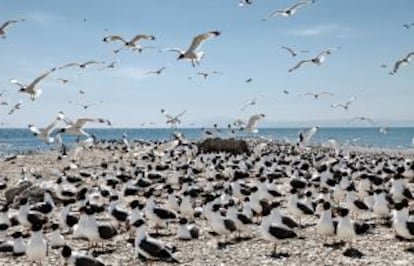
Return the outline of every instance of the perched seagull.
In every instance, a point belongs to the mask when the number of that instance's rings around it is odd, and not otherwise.
[[[281,49],[284,49],[288,51],[292,57],[296,57],[299,53],[306,53],[309,51],[303,50],[302,50],[298,52],[295,51],[291,48],[284,46],[282,46]]]
[[[64,133],[78,136],[83,135],[89,137],[91,136],[82,129],[85,125],[85,124],[89,122],[98,123],[106,123],[107,125],[111,125],[110,124],[109,120],[101,118],[79,118],[74,122],[65,117],[64,116],[63,120],[68,126],[64,128],[59,129],[57,133]]]
[[[6,38],[6,34],[5,29],[11,25],[18,22],[22,22],[26,20],[24,19],[12,19],[14,20],[9,20],[3,23],[0,27],[0,34],[1,38],[5,39]]]
[[[62,120],[62,116],[59,115],[50,125],[45,128],[41,129],[38,128],[31,124],[28,126],[30,131],[36,136],[40,139],[44,141],[46,144],[50,144],[54,142],[55,138],[50,136],[50,135],[58,123]]]
[[[179,58],[178,56],[177,60],[186,60],[191,62],[193,66],[199,65],[200,61],[204,55],[204,51],[199,51],[203,42],[207,40],[211,39],[220,35],[222,33],[219,31],[211,31],[195,36],[197,37],[194,37],[190,46],[186,51],[176,48],[170,48],[165,50],[169,51],[173,51],[179,53]]]
[[[349,109],[349,105],[354,101],[356,100],[356,96],[351,97],[345,104],[332,104],[331,107],[334,108],[340,107],[344,109],[344,110],[348,110]]]
[[[105,264],[101,262],[92,256],[90,256],[85,254],[81,254],[76,252],[72,252],[72,250],[69,246],[65,245],[62,250],[61,253],[62,257],[64,258],[66,263],[65,265],[72,266],[104,266]]]
[[[263,114],[255,114],[257,115],[252,115],[249,119],[246,126],[241,128],[242,130],[246,130],[253,133],[257,133],[258,132],[258,128],[257,130],[256,126],[258,122],[259,121],[265,117],[265,115]]]
[[[253,0],[239,0],[238,6],[244,7],[252,4],[253,2]]]
[[[413,57],[414,55],[414,51],[413,51],[411,52],[410,52],[404,57],[396,61],[394,65],[393,70],[388,74],[392,75],[396,74],[400,67],[404,66],[410,63],[411,61],[411,57]]]
[[[139,35],[135,35],[132,39],[128,41],[126,40],[122,37],[118,35],[110,35],[103,38],[103,41],[106,42],[119,41],[123,43],[123,48],[127,48],[138,51],[140,53],[142,52],[145,47],[138,44],[138,42],[142,41],[143,40],[155,40],[155,38],[153,35],[141,34],[137,34]],[[121,48],[114,51],[117,54],[121,49]]]
[[[306,63],[313,63],[319,66],[324,62],[325,58],[326,55],[330,55],[332,52],[332,50],[330,49],[326,49],[321,52],[315,57],[310,59],[302,60],[295,65],[295,66],[288,70],[290,72],[291,72],[297,69]]]
[[[359,117],[354,117],[351,121],[351,122],[354,121],[358,120],[363,121],[365,121],[374,126],[375,126],[375,125],[374,121],[370,118],[362,116],[357,116]]]
[[[30,261],[36,261],[40,262],[45,258],[47,257],[47,250],[48,248],[46,240],[43,238],[43,234],[42,229],[43,225],[41,224],[33,224],[31,231],[32,231],[32,235],[27,245],[26,251],[27,259]]]
[[[288,17],[293,16],[296,12],[298,8],[303,6],[306,5],[315,3],[315,0],[311,0],[307,1],[302,1],[297,3],[292,6],[285,9],[277,10],[273,11],[267,18],[263,19],[265,21],[270,18],[276,16],[281,15],[279,16]]]
[[[10,115],[12,115],[16,110],[20,110],[22,103],[22,101],[18,101],[20,102],[16,103],[8,113]]]
[[[91,60],[92,61],[88,61],[80,63],[77,62],[69,63],[58,68],[61,69],[59,70],[64,69],[70,67],[76,66],[83,69],[90,65],[99,64],[105,64],[105,63],[101,61],[97,61]]]
[[[172,124],[170,125],[174,128],[176,128],[178,123],[179,125],[181,122],[181,121],[180,117],[184,115],[186,112],[186,110],[185,110],[179,114],[175,116],[173,116],[169,114],[163,109],[161,109],[161,114],[163,114],[167,120],[166,123],[167,124]]]
[[[167,68],[165,67],[161,67],[161,68],[155,71],[150,71],[146,73],[146,75],[153,74],[161,75],[160,74]]]
[[[314,97],[315,99],[319,99],[320,96],[324,95],[333,96],[334,94],[330,92],[323,91],[323,92],[312,93],[312,92],[305,93],[305,95]]]
[[[48,76],[48,75],[56,70],[56,68],[52,68],[52,69],[44,73],[39,76],[28,85],[25,85],[14,79],[10,80],[10,82],[19,86],[20,88],[19,92],[21,92],[26,93],[30,95],[31,100],[34,100],[41,95],[42,91],[42,90],[37,87],[38,83],[39,83]]]

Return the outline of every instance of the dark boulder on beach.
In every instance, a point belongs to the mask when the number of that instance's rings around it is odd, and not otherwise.
[[[209,138],[197,144],[199,152],[202,153],[208,153],[225,152],[233,154],[241,154],[245,153],[249,154],[250,152],[248,144],[246,141],[232,138],[228,139],[214,138]]]

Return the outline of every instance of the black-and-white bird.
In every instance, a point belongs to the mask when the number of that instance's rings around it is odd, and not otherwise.
[[[145,221],[141,220],[137,220],[133,225],[136,229],[135,246],[135,252],[136,256],[141,255],[146,259],[151,261],[154,260],[159,260],[176,263],[179,263],[179,261],[175,259],[172,255],[170,250],[166,246],[163,242],[149,236],[146,231]]]
[[[296,65],[288,70],[288,72],[291,72],[299,68],[304,64],[308,63],[312,63],[318,66],[320,66],[324,61],[326,57],[326,55],[328,55],[332,54],[332,50],[330,49],[325,49],[316,56],[316,57],[309,59],[299,61]]]
[[[200,229],[194,224],[189,224],[187,219],[183,217],[179,219],[177,231],[176,235],[178,239],[182,240],[186,240],[197,239],[199,236]]]
[[[51,248],[56,249],[54,248],[59,248],[64,246],[66,242],[60,231],[60,228],[58,223],[53,223],[51,227],[51,232],[48,236],[48,244]]]
[[[42,89],[38,88],[38,84],[56,70],[56,68],[52,68],[52,69],[42,74],[32,81],[30,84],[26,85],[14,79],[10,80],[11,83],[15,84],[20,87],[19,92],[23,93],[27,93],[30,97],[31,100],[34,100],[42,94]]]
[[[21,107],[23,102],[21,101],[18,102],[9,110],[8,115],[12,115],[16,110],[20,110]]]
[[[46,128],[42,128],[40,129],[31,124],[28,126],[30,131],[34,134],[33,135],[37,137],[43,141],[47,144],[53,143],[55,139],[52,137],[50,135],[55,128],[58,123],[62,120],[62,118],[59,114],[56,119],[49,125]]]
[[[165,109],[161,109],[161,114],[163,114],[166,119],[166,124],[170,124],[172,126],[170,127],[176,128],[178,124],[182,123],[180,118],[186,113],[186,110],[182,111],[182,112],[174,116],[166,112]]]
[[[23,238],[23,234],[21,232],[17,231],[13,233],[12,232],[11,237],[14,239],[1,243],[0,246],[0,252],[10,252],[15,256],[22,256],[26,254],[27,245],[24,240]]]
[[[353,118],[352,118],[351,122],[359,120],[359,121],[366,122],[373,126],[375,126],[375,123],[373,119],[363,116],[358,116]]]
[[[0,34],[1,38],[5,39],[6,37],[6,28],[10,27],[13,23],[14,24],[18,22],[22,22],[26,20],[24,19],[13,19],[11,20],[5,21],[0,27]]]
[[[69,246],[65,245],[62,249],[61,254],[65,261],[65,265],[72,266],[104,266],[106,265],[92,256],[87,255],[76,252],[73,252],[71,248]]]
[[[106,123],[107,125],[111,125],[110,124],[109,120],[101,118],[79,118],[74,122],[69,119],[65,116],[63,114],[63,119],[62,119],[67,125],[67,127],[59,129],[57,133],[65,133],[71,135],[79,136],[83,135],[89,137],[91,136],[88,133],[83,130],[83,128],[86,124],[87,123],[91,122],[92,123]]]
[[[313,136],[318,132],[319,128],[319,126],[315,126],[305,131],[299,133],[298,145],[304,146],[308,145]]]
[[[215,31],[211,31],[198,35],[197,36],[193,38],[192,42],[189,48],[185,51],[177,48],[167,49],[165,50],[169,51],[173,51],[179,53],[179,58],[178,56],[177,60],[186,60],[191,62],[193,66],[194,67],[199,64],[204,55],[204,52],[199,50],[204,42],[220,35],[222,33],[221,32],[217,30]]]
[[[47,253],[48,248],[47,241],[44,239],[43,234],[43,226],[41,223],[37,223],[32,225],[31,232],[31,237],[27,245],[26,252],[27,258],[28,260],[34,262],[32,261],[40,262],[46,258],[48,251]]]
[[[298,51],[298,52],[289,47],[283,46],[280,48],[283,49],[289,52],[289,53],[292,57],[296,57],[299,53],[306,53],[309,51],[305,50],[302,50]]]
[[[249,132],[256,133],[258,132],[258,129],[256,127],[258,122],[264,118],[265,116],[265,114],[254,114],[256,115],[252,115],[248,120],[247,124],[243,127],[241,127],[241,130],[244,130]]]
[[[250,5],[252,5],[253,1],[254,0],[239,0],[238,6],[244,7]]]
[[[411,59],[414,55],[414,51],[413,51],[411,52],[410,52],[404,57],[398,60],[394,63],[394,66],[392,70],[389,74],[392,75],[396,74],[401,67],[406,65],[410,63],[411,61]]]
[[[116,50],[113,52],[117,53],[123,48],[125,48],[130,49],[134,51],[138,51],[140,53],[147,47],[143,46],[142,46],[138,43],[144,40],[156,40],[155,36],[146,34],[136,34],[132,39],[128,40],[127,40],[122,37],[118,35],[110,35],[103,38],[103,41],[106,42],[119,41],[123,43],[123,47]]]
[[[74,62],[66,64],[58,68],[60,69],[60,70],[71,67],[78,67],[82,69],[84,69],[89,66],[94,65],[100,65],[105,64],[105,63],[101,61],[89,60],[90,61],[82,62]]]
[[[330,92],[324,91],[320,91],[322,92],[309,92],[304,94],[304,95],[313,97],[315,99],[319,99],[320,97],[320,96],[324,95],[329,96],[333,96],[334,94]]]

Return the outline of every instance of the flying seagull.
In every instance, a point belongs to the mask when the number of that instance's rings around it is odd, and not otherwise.
[[[147,48],[138,44],[138,43],[143,40],[153,40],[157,39],[152,35],[144,34],[139,34],[137,35],[136,35],[131,39],[129,41],[118,35],[110,35],[103,38],[103,41],[106,42],[119,41],[123,43],[123,48],[125,48],[135,50],[141,53],[144,48]],[[121,48],[119,49],[118,49],[113,52],[118,53],[121,49]]]
[[[146,73],[146,75],[153,74],[160,75],[166,68],[167,67],[162,67],[159,69],[154,71],[150,71]]]
[[[298,145],[307,145],[313,136],[318,132],[319,128],[318,126],[314,126],[306,131],[302,132],[299,133],[299,136]]]
[[[334,108],[340,107],[344,109],[344,110],[348,110],[349,106],[352,102],[356,100],[356,96],[351,97],[345,104],[332,104],[331,107]]]
[[[91,136],[83,130],[84,125],[89,122],[94,123],[105,123],[110,126],[111,124],[109,120],[101,118],[79,118],[74,122],[69,119],[61,112],[62,117],[63,121],[67,124],[67,127],[59,129],[57,133],[64,133],[78,136],[83,135],[89,137]]]
[[[22,103],[22,101],[18,101],[20,102],[16,103],[8,113],[8,115],[12,115],[16,110],[20,110]]]
[[[289,52],[292,57],[296,57],[299,53],[306,53],[309,51],[305,50],[302,50],[298,52],[295,51],[291,48],[284,46],[282,46],[281,49],[284,49]]]
[[[244,7],[245,6],[251,5],[253,2],[253,0],[239,0],[238,6]]]
[[[184,115],[186,112],[186,110],[185,110],[179,114],[175,116],[169,114],[163,109],[161,109],[161,114],[163,114],[167,120],[166,119],[166,124],[171,124],[172,127],[175,128],[178,126],[176,125],[181,123],[181,121],[180,117]]]
[[[69,101],[69,104],[77,105],[82,107],[83,109],[87,109],[92,106],[99,104],[97,103],[90,103],[88,104],[76,103],[72,101]],[[101,104],[102,102],[103,101],[99,102]]]
[[[110,69],[111,69],[115,68],[117,64],[118,64],[120,60],[116,60],[114,61],[113,61],[106,65],[100,68],[99,70]]]
[[[322,91],[323,92],[312,93],[314,92],[309,92],[304,94],[304,95],[309,96],[311,96],[316,99],[319,99],[320,96],[325,95],[329,96],[333,96],[334,94],[330,92]]]
[[[9,20],[4,22],[0,27],[0,34],[1,38],[5,39],[6,37],[6,31],[5,31],[7,27],[11,26],[13,24],[18,22],[22,22],[26,20],[24,19],[12,19],[14,20]]]
[[[313,63],[319,66],[324,62],[325,58],[326,55],[330,55],[332,52],[332,50],[330,49],[325,49],[316,56],[316,57],[309,59],[299,61],[295,66],[288,70],[290,72],[291,72],[297,69],[306,63]]]
[[[258,129],[256,127],[258,122],[266,116],[263,114],[256,114],[254,115],[253,115],[249,118],[247,123],[246,125],[241,127],[241,130],[245,130],[253,133],[257,133],[258,131]]]
[[[63,118],[62,115],[59,114],[55,120],[49,125],[46,128],[40,129],[31,124],[28,125],[29,130],[36,136],[47,144],[53,143],[55,139],[52,137],[50,135],[56,126],[62,119]]]
[[[270,14],[267,18],[263,19],[264,21],[271,18],[272,17],[280,15],[281,16],[285,17],[289,17],[293,16],[296,12],[298,8],[309,4],[312,4],[316,1],[314,0],[310,1],[302,1],[297,3],[292,6],[285,9],[277,10],[274,11],[270,13]]]
[[[222,33],[221,32],[217,30],[215,31],[211,31],[198,35],[197,36],[193,38],[192,42],[189,48],[185,51],[178,48],[169,48],[165,50],[170,51],[171,51],[179,53],[177,60],[186,60],[191,62],[193,66],[199,65],[200,61],[204,55],[204,51],[199,51],[204,41],[211,39],[220,35]]]
[[[374,121],[370,118],[362,116],[356,116],[358,117],[354,117],[351,121],[351,122],[354,121],[358,120],[361,121],[365,121],[374,126],[375,126],[375,125]]]
[[[249,106],[256,105],[257,103],[257,98],[254,98],[252,99],[247,102],[241,107],[241,111],[243,111]]]
[[[404,66],[410,63],[411,61],[411,57],[414,56],[414,51],[410,52],[404,57],[396,61],[394,65],[393,70],[388,74],[392,75],[396,74],[400,67]]]
[[[59,70],[64,69],[70,67],[76,66],[83,69],[90,65],[99,64],[105,64],[105,63],[101,61],[97,61],[92,60],[88,61],[79,63],[77,62],[69,63],[58,68],[61,69]]]
[[[42,90],[37,87],[38,83],[39,83],[48,76],[48,75],[56,70],[56,68],[52,68],[52,69],[44,73],[39,76],[28,85],[25,85],[18,81],[14,79],[10,80],[10,82],[19,86],[20,88],[19,92],[21,92],[26,93],[30,95],[31,100],[34,100],[41,95],[42,91]]]

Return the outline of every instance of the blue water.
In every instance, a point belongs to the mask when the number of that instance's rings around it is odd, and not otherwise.
[[[330,139],[334,139],[340,143],[350,143],[350,145],[366,147],[391,148],[398,149],[413,148],[414,127],[405,127],[389,128],[387,135],[381,134],[377,128],[325,128],[321,127],[311,142],[315,144],[322,143]],[[0,129],[0,155],[15,153],[21,153],[51,149],[55,147],[54,145],[47,145],[32,135],[28,129]],[[121,139],[123,132],[127,134],[129,139],[154,140],[163,140],[170,139],[172,131],[171,129],[87,129],[88,132],[95,135],[99,139]],[[298,137],[298,132],[304,130],[304,128],[262,128],[256,136],[261,136],[278,140],[283,140],[288,139],[291,141],[296,141]],[[188,139],[198,139],[203,138],[203,132],[199,129],[179,129]],[[75,138],[64,136],[64,142],[73,143]],[[222,128],[223,133],[228,131]],[[222,134],[226,136],[227,132]]]

